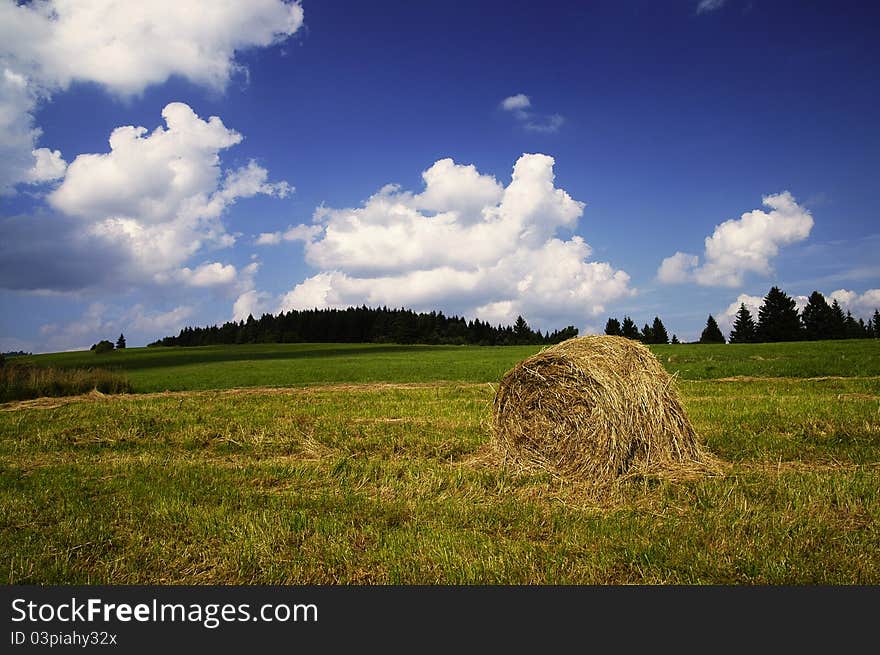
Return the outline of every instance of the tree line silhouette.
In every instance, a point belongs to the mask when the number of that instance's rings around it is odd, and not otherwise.
[[[850,311],[844,312],[835,298],[830,306],[822,293],[815,291],[810,295],[803,311],[799,313],[794,299],[774,285],[764,298],[756,319],[743,302],[739,306],[729,337],[729,343],[749,343],[812,340],[880,338],[880,312],[876,308],[870,320],[856,319]],[[605,334],[623,336],[650,344],[670,343],[665,327],[659,317],[655,317],[652,325],[645,324],[641,332],[629,316],[625,316],[622,323],[615,318],[609,318],[605,328]],[[698,343],[726,343],[725,338],[713,316],[709,315]],[[680,343],[674,334],[671,343]]]
[[[458,316],[446,316],[442,312],[418,313],[408,309],[370,308],[362,306],[343,309],[321,309],[293,310],[275,315],[265,313],[258,320],[251,315],[245,320],[227,322],[222,325],[183,328],[177,336],[168,336],[151,343],[147,346],[194,346],[228,344],[320,342],[481,345],[550,345],[577,336],[579,330],[573,326],[548,332],[533,330],[521,315],[513,325],[493,325],[478,319],[468,320]],[[730,343],[748,343],[806,340],[868,338],[880,337],[880,313],[876,310],[870,320],[856,319],[848,310],[845,314],[836,299],[830,305],[819,291],[813,291],[803,312],[798,312],[794,299],[774,285],[765,297],[756,317],[741,303],[728,339]],[[612,317],[606,322],[605,333],[631,338],[649,344],[680,343],[675,333],[671,337],[659,316],[640,329],[628,315],[621,321]],[[709,315],[698,343],[723,343],[727,341],[713,316]]]
[[[265,313],[257,320],[250,314],[246,320],[225,322],[222,326],[184,327],[177,336],[167,336],[147,346],[197,346],[223,344],[322,342],[479,345],[540,345],[557,343],[578,335],[578,329],[572,326],[550,332],[534,331],[521,315],[512,326],[493,325],[476,319],[470,321],[458,316],[446,316],[442,312],[418,313],[408,309],[370,308],[364,306],[342,309],[321,309],[293,310],[275,315]]]

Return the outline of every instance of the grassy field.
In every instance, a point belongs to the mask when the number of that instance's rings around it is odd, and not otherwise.
[[[880,342],[857,341],[815,344],[655,347],[666,368],[678,372],[685,406],[707,446],[726,462],[724,475],[681,482],[648,479],[631,483],[612,504],[597,505],[578,487],[541,474],[518,474],[485,460],[494,381],[515,362],[536,349],[512,348],[274,345],[189,349],[134,349],[105,356],[73,353],[33,357],[40,365],[114,367],[126,372],[137,394],[43,399],[0,405],[0,545],[7,583],[306,584],[404,583],[501,584],[676,583],[879,584],[880,573]]]
[[[188,348],[132,348],[100,355],[88,351],[32,356],[20,360],[42,366],[116,369],[127,374],[136,392],[215,389],[261,386],[296,386],[320,384],[394,382],[495,382],[518,361],[538,351],[540,347],[416,346],[358,344],[255,344],[236,346],[215,346]],[[786,377],[857,376],[880,376],[880,340],[856,340],[782,344],[652,346],[653,351],[668,370],[683,379],[701,380],[737,376]]]

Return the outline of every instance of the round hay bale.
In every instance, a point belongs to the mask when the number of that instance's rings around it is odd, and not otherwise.
[[[586,336],[568,340],[553,346],[519,363],[504,375],[494,399],[493,442],[503,458],[528,468],[537,467],[565,477],[588,481],[597,486],[607,485],[626,476],[661,472],[707,470],[711,458],[703,450],[680,402],[674,381],[646,346],[626,338],[613,336]]]

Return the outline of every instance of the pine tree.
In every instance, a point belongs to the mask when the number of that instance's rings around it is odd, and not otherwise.
[[[625,316],[621,326],[621,336],[632,339],[637,340],[639,339],[639,331],[632,319],[628,316]]]
[[[646,344],[655,344],[653,330],[647,323],[643,326],[640,338],[641,341]]]
[[[680,344],[680,342],[675,334],[673,334],[671,342],[671,344]]]
[[[706,326],[702,332],[699,342],[704,344],[715,343],[725,343],[725,339],[716,321],[712,315],[709,315],[708,317]]]
[[[659,317],[655,317],[652,327],[652,331],[654,340],[653,342],[657,344],[665,344],[669,343],[669,337],[666,329]]]
[[[830,339],[842,339],[846,337],[846,322],[844,313],[837,300],[834,299],[831,306],[830,331]]]
[[[519,345],[528,345],[534,340],[534,333],[525,320],[520,314],[516,320],[513,329],[516,343]]]
[[[795,341],[801,338],[801,324],[794,300],[774,285],[765,297],[758,314],[757,337],[759,341],[768,342]]]
[[[880,338],[880,310],[875,310],[872,321],[874,336],[876,338]]]
[[[825,298],[820,292],[814,291],[810,296],[802,314],[802,320],[805,332],[805,338],[808,340],[822,340],[832,338],[832,310]]]
[[[756,325],[750,312],[743,302],[741,304],[734,321],[733,328],[730,334],[729,343],[753,343],[756,339]]]
[[[126,348],[126,342],[125,338],[123,334],[120,334],[120,335],[116,343],[116,349],[122,349]]]
[[[621,336],[621,326],[619,321],[615,318],[609,318],[606,324],[604,331],[606,335],[617,336]]]
[[[845,337],[848,339],[856,339],[863,338],[863,333],[858,323],[852,315],[850,311],[847,311],[845,321]]]

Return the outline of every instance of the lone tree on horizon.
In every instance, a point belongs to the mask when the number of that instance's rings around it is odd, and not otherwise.
[[[704,344],[718,343],[723,344],[725,343],[725,338],[713,316],[709,314],[706,326],[702,332],[700,338],[699,343]]]
[[[741,303],[735,319],[732,332],[730,334],[729,343],[753,343],[756,339],[756,324],[750,312],[743,302]]]
[[[115,345],[116,349],[125,349],[126,347],[126,341],[124,335],[125,334],[120,334],[119,338],[117,340]]]

